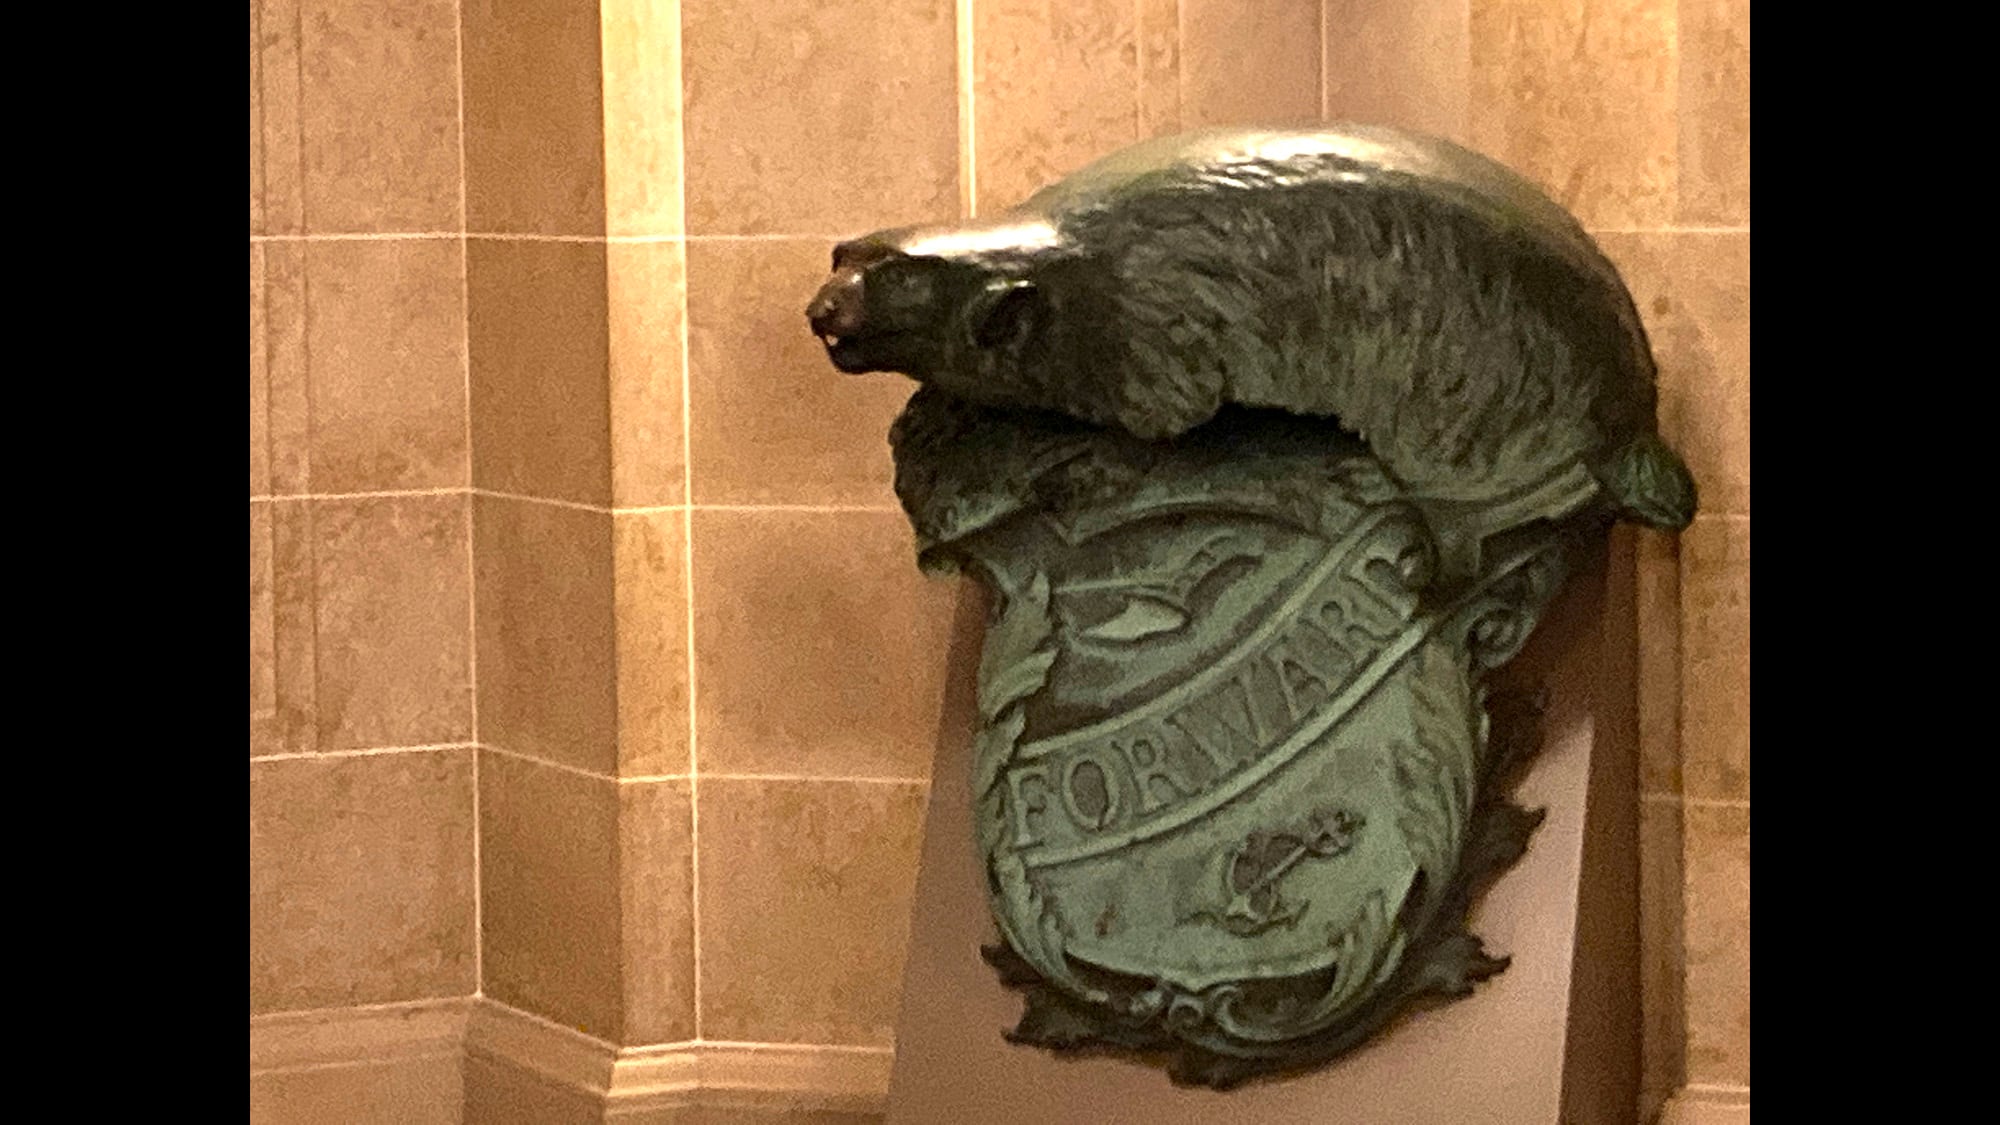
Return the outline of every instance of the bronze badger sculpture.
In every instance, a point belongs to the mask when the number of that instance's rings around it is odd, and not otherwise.
[[[1539,742],[1540,698],[1492,678],[1520,653],[1551,601],[1612,518],[1678,530],[1693,517],[1694,482],[1657,434],[1654,361],[1628,291],[1594,243],[1561,208],[1507,169],[1450,144],[1384,129],[1335,127],[1308,131],[1212,131],[1144,143],[1097,163],[990,219],[884,231],[842,244],[807,316],[842,371],[903,371],[922,383],[891,430],[897,488],[926,571],[971,571],[994,596],[982,644],[968,795],[998,941],[983,953],[1026,1007],[1009,1040],[1066,1052],[1106,1049],[1161,1058],[1175,1081],[1223,1087],[1328,1061],[1367,1041],[1416,1005],[1465,995],[1508,964],[1471,930],[1471,908],[1488,881],[1523,857],[1540,818],[1508,794]]]
[[[1687,526],[1695,510],[1695,486],[1682,461],[1657,438],[1654,362],[1629,292],[1579,223],[1527,181],[1495,162],[1444,141],[1377,127],[1331,126],[1303,131],[1212,130],[1154,140],[1117,152],[990,218],[886,230],[840,244],[807,317],[843,372],[897,371],[966,404],[1052,411],[1149,440],[1174,439],[1232,405],[1331,419],[1358,436],[1413,497],[1486,514],[1486,532],[1590,510],[1671,531]],[[1478,541],[1446,546],[1447,566],[1476,567]]]

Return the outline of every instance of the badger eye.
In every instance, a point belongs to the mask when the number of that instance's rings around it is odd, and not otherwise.
[[[916,263],[904,260],[892,260],[875,267],[870,274],[870,281],[881,286],[890,307],[903,311],[918,310],[931,306],[935,296],[934,280],[931,271]]]
[[[929,304],[933,295],[933,286],[930,277],[921,275],[905,276],[901,285],[903,299],[909,304]]]

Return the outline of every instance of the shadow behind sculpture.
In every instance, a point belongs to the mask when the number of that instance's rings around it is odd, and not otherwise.
[[[1625,286],[1571,217],[1506,168],[1441,141],[1359,126],[1300,132],[1218,130],[1149,142],[1109,157],[992,219],[885,231],[842,244],[807,316],[842,371],[900,370],[922,384],[892,431],[897,490],[928,570],[970,566],[997,594],[982,667],[973,791],[1000,944],[987,957],[1029,1003],[1014,1038],[1053,1047],[1165,1051],[1175,1080],[1222,1086],[1336,1057],[1424,996],[1461,994],[1503,966],[1464,927],[1481,883],[1519,857],[1538,818],[1505,799],[1505,778],[1533,744],[1533,707],[1487,697],[1481,679],[1518,652],[1579,549],[1619,518],[1677,530],[1693,517],[1694,483],[1656,434],[1653,360]]]

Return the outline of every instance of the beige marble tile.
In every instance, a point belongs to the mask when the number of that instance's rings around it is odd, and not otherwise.
[[[674,235],[683,232],[681,145],[681,24],[679,0],[606,0],[598,5],[602,48],[603,153],[606,229],[612,235]]]
[[[1682,615],[1679,584],[1680,546],[1676,536],[1645,529],[1635,529],[1636,559],[1635,601],[1638,620],[1637,704],[1641,761],[1640,787],[1643,794],[1678,794],[1681,786],[1682,770],[1680,737]]]
[[[453,0],[298,0],[300,141],[302,147],[305,229],[314,233],[455,231],[461,229],[459,136],[457,3]]]
[[[468,482],[463,251],[457,240],[394,240],[312,242],[306,245],[308,379],[310,387],[311,485],[320,494],[461,487]]]
[[[249,76],[249,231],[253,236],[265,233],[262,122],[260,27],[262,4],[259,0],[250,0]]]
[[[600,243],[473,240],[468,245],[468,320],[474,485],[498,491],[603,506],[611,504],[611,445],[605,244]]]
[[[1750,266],[1748,233],[1667,232],[1657,234],[1600,234],[1598,241],[1626,280],[1645,324],[1659,369],[1659,420],[1662,434],[1681,452],[1697,482],[1701,512],[1747,514],[1750,509]]]
[[[599,12],[596,0],[510,0],[506,3],[474,3],[463,5],[465,163],[467,226],[472,232],[600,235],[605,232],[604,106]]]
[[[684,403],[683,399],[686,305],[685,251],[681,243],[665,242],[606,246],[606,312],[608,344],[611,496],[616,508],[682,504],[685,494]]]
[[[686,568],[686,512],[621,513],[613,518],[617,758],[621,777],[684,774],[690,770]]]
[[[253,409],[261,410],[261,423],[253,427],[253,438],[263,445],[265,487],[273,495],[297,495],[311,492],[311,390],[307,352],[308,296],[306,245],[297,241],[261,243],[260,318],[252,326],[261,337],[263,392],[252,394]],[[258,377],[259,369],[253,365],[252,378]]]
[[[590,777],[482,749],[479,778],[480,861],[484,993],[493,999],[604,1040],[618,1041],[623,1019],[619,864],[620,788],[616,780]]]
[[[1138,132],[1143,139],[1179,132],[1183,122],[1181,81],[1180,0],[1137,0],[1138,44]]]
[[[695,1027],[692,801],[687,781],[627,783],[619,786],[619,890],[623,1026],[620,1044],[626,1046],[693,1040]]]
[[[1673,435],[1703,490],[1702,511],[1713,514],[1748,514],[1750,510],[1750,249],[1748,232],[1723,234],[1683,233],[1675,235],[1675,291],[1668,295],[1673,307],[1667,319],[1666,341],[1657,348],[1662,368],[1663,400],[1675,400],[1678,424]]]
[[[251,522],[251,622],[252,684],[249,745],[250,756],[313,752],[319,743],[315,699],[317,688],[313,505],[307,501],[274,501],[253,504]],[[268,675],[268,694],[261,694],[258,679]],[[267,622],[259,623],[259,613],[269,614]]]
[[[938,735],[956,584],[917,573],[907,526],[899,513],[764,511],[695,511],[693,522],[695,684],[700,767],[706,773],[925,778]]]
[[[250,666],[249,705],[253,730],[252,751],[256,750],[254,730],[259,721],[275,715],[277,704],[275,675],[276,649],[274,610],[275,578],[273,570],[272,502],[251,501],[249,517],[249,642]]]
[[[378,755],[251,762],[250,781],[250,989],[252,1014],[470,994],[474,988],[472,765],[470,748]]]
[[[472,738],[471,619],[467,497],[449,495],[314,501],[313,530],[316,689],[314,711],[321,751],[467,742]]]
[[[849,377],[834,369],[805,321],[804,308],[829,271],[830,244],[819,239],[692,244],[688,258],[692,489],[698,504],[894,505],[892,467],[886,432],[915,387],[903,376],[885,373]]]
[[[1681,729],[1684,793],[1694,798],[1747,800],[1750,795],[1750,537],[1748,517],[1700,517],[1682,537],[1683,660]]]
[[[800,782],[708,780],[701,783],[700,827],[704,1036],[725,1040],[887,1045],[893,1037],[921,829],[924,790],[919,786],[816,781]]]
[[[1750,204],[1750,0],[1677,0],[1680,57],[1679,82],[1679,221],[1690,224],[1748,225]]]
[[[1140,27],[1144,7],[1129,0],[980,0],[972,5],[977,212],[985,215],[1021,202],[1035,190],[1120,147],[1139,139]]]
[[[1321,18],[1317,4],[1244,3],[1240,0],[1182,0],[1180,10],[1181,117],[1184,126],[1308,124],[1319,120],[1321,111]]]
[[[300,111],[300,0],[251,0],[252,61],[251,234],[296,234],[304,229],[304,200]]]
[[[1691,1084],[1750,1085],[1750,819],[1748,807],[1692,804],[1685,811],[1686,912],[1686,980],[1687,1080]]]
[[[1675,97],[1677,66],[1673,0],[1488,0],[1472,7],[1470,21],[1471,71],[1469,133],[1473,146],[1542,184],[1552,196],[1592,229],[1663,227],[1676,213],[1677,126]]]
[[[954,0],[681,0],[688,230],[690,234],[845,234],[959,213]]]
[[[272,492],[268,421],[270,406],[270,388],[267,358],[268,340],[265,311],[264,276],[265,249],[262,244],[252,243],[249,248],[249,494],[253,497],[268,495]]]
[[[1467,140],[1468,89],[1470,81],[1470,0],[1408,0],[1394,4],[1373,0],[1325,0],[1323,29],[1327,119],[1337,121],[1390,125],[1440,136],[1463,143]]]
[[[1640,1118],[1647,1121],[1682,1082],[1686,1044],[1684,976],[1685,972],[1683,838],[1682,809],[1678,801],[1643,801],[1640,807],[1640,950],[1642,1042],[1641,1098],[1648,1110]]]
[[[617,673],[612,516],[551,504],[481,495],[474,497],[475,556],[481,740],[487,744],[608,776],[617,772]]]

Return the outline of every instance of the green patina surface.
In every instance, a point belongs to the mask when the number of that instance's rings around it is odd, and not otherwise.
[[[985,953],[1028,1005],[1014,1038],[1052,1048],[1125,1050],[1163,1058],[1176,1080],[1220,1086],[1319,1063],[1352,1049],[1424,996],[1459,996],[1504,966],[1465,927],[1483,882],[1518,859],[1539,819],[1506,798],[1508,773],[1535,745],[1537,708],[1518,698],[1489,698],[1484,679],[1521,649],[1577,554],[1618,518],[1676,530],[1693,516],[1694,484],[1656,434],[1652,358],[1625,287],[1573,220],[1523,180],[1462,148],[1381,129],[1291,132],[1214,131],[1135,146],[987,221],[892,230],[844,244],[808,315],[842,370],[899,370],[922,383],[892,433],[898,489],[928,570],[969,569],[997,594],[981,669],[973,793],[993,915],[1004,940]]]

